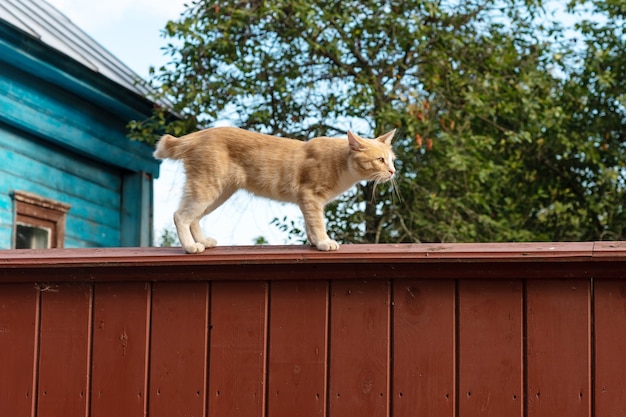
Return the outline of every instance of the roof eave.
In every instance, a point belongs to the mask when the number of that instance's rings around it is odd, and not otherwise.
[[[143,120],[151,115],[155,104],[146,98],[120,85],[43,43],[31,35],[19,29],[4,21],[0,20],[0,65],[4,63],[18,68],[26,73],[55,85],[107,111],[123,120]],[[152,148],[145,143],[131,142],[129,138],[127,143],[123,146],[125,151],[136,155],[133,159],[132,167],[127,164],[122,167],[129,169],[148,172],[154,177],[158,177],[160,163],[151,157]],[[83,146],[78,152],[85,153],[90,151]],[[59,143],[59,145],[74,147],[73,145],[65,143]],[[97,159],[102,155],[92,155]],[[54,137],[47,140],[55,141]]]
[[[0,20],[0,60],[15,66],[17,61],[24,71],[61,87],[123,118],[130,120],[142,119],[151,115],[154,103],[145,97],[118,84],[101,74],[90,69],[7,23]],[[137,84],[145,82],[138,77]]]

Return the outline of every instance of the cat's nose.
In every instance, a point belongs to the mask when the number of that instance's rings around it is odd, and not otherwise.
[[[393,176],[394,175],[396,171],[394,167],[390,167],[389,169],[389,173]]]

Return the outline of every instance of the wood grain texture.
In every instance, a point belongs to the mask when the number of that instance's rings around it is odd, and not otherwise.
[[[320,253],[305,246],[218,248],[200,256],[181,255],[176,248],[22,251],[0,251],[0,416],[101,416],[113,414],[160,416],[194,415],[218,417],[369,416],[483,416],[554,417],[622,416],[626,407],[624,352],[626,348],[626,290],[620,269],[626,260],[626,243],[594,244],[588,261],[575,261],[580,245],[546,244],[532,255],[525,255],[530,245],[504,244],[497,250],[486,244],[484,255],[477,252],[481,245],[449,245],[438,254],[436,245],[344,245],[338,253]],[[545,277],[526,278],[527,256],[534,257],[533,268],[548,265]],[[444,278],[466,269],[462,278]],[[514,280],[501,275],[504,264]],[[494,267],[487,280],[477,276]]]
[[[510,263],[527,263],[540,262],[544,264],[560,263],[566,261],[576,267],[578,263],[591,260],[594,256],[594,242],[584,242],[548,243],[527,243],[472,244],[468,243],[442,244],[345,244],[338,251],[328,252],[319,251],[309,245],[267,246],[219,246],[193,256],[186,255],[180,248],[106,248],[95,250],[89,249],[66,251],[3,252],[2,256],[3,264],[9,267],[24,267],[42,265],[55,265],[67,267],[78,264],[88,265],[97,262],[107,262],[102,267],[109,265],[130,265],[157,263],[161,266],[172,265],[192,265],[196,266],[210,263],[214,265],[230,265],[243,263],[257,265],[296,264],[312,264],[317,268],[326,264],[379,265],[381,261],[391,264],[428,264],[433,263],[440,267],[452,262],[457,264],[472,263],[476,270],[484,269],[484,265],[494,266]],[[421,271],[413,270],[413,278],[420,277],[431,278]],[[569,270],[563,270],[561,275],[568,274]],[[248,280],[255,279],[255,276],[249,276]]]
[[[63,170],[53,165],[54,160],[45,159],[44,155],[56,155],[57,159],[61,159],[62,155],[69,161],[77,157],[71,154],[63,154],[57,150],[40,145],[35,142],[31,142],[30,150],[24,150],[25,154],[18,153],[10,150],[3,149],[3,156],[5,164],[2,169],[11,173],[15,176],[20,175],[31,181],[42,184],[65,195],[69,195],[90,202],[101,202],[114,211],[119,211],[120,177],[115,178],[107,187],[96,184],[89,178],[83,178],[72,172]],[[112,168],[103,166],[101,169],[108,173]],[[77,165],[82,163],[76,162]],[[113,170],[116,174],[118,171]]]
[[[390,374],[390,290],[388,281],[343,281],[333,282],[331,288],[330,333],[330,341],[332,348],[330,355],[329,382],[329,414],[341,416],[360,416],[381,417],[389,415]]]
[[[268,417],[287,417],[291,416],[308,417],[325,417],[326,411],[328,320],[328,283],[324,281],[303,281],[299,282],[283,281],[271,283],[271,293],[269,341],[268,392]]]
[[[38,76],[31,76],[27,71],[19,70],[10,65],[5,65],[0,76],[0,109],[5,121],[25,132],[31,132],[39,137],[45,138],[48,142],[87,156],[92,159],[124,169],[149,172],[157,176],[159,163],[152,158],[150,146],[146,144],[128,140],[126,126],[127,121],[147,116],[150,110],[145,107],[146,103],[135,102],[133,106],[127,106],[129,96],[122,93],[122,97],[113,98],[102,93],[92,86],[86,87],[81,80],[81,94],[93,95],[87,101],[78,99],[75,94],[68,94],[67,89],[73,82],[67,83],[72,77],[58,79],[54,81],[65,83],[62,87],[43,80]],[[43,78],[49,80],[57,75],[56,68],[40,61],[32,62],[33,56],[29,55],[27,61],[27,68],[33,70],[33,65],[43,70]],[[14,57],[18,62],[25,58],[24,52],[3,48],[3,54],[17,52]],[[114,114],[110,112],[112,107],[123,113]],[[116,94],[123,92],[117,88]],[[137,105],[143,108],[138,111]],[[107,83],[100,84],[100,88]]]
[[[38,375],[37,359],[39,336],[39,311],[40,291],[32,284],[2,284],[0,288],[0,370],[0,416],[29,417],[33,415],[35,410],[36,390]]]
[[[47,287],[42,293],[38,392],[38,417],[78,417],[87,415],[90,392],[91,329],[92,321],[92,286],[83,284],[75,285],[63,285]]]
[[[83,157],[52,145],[36,137],[17,132],[9,128],[0,128],[0,189],[0,193],[16,190],[27,191],[43,197],[66,203],[71,205],[66,226],[66,234],[68,238],[78,242],[82,246],[118,246],[120,241],[121,173],[119,169],[92,161],[85,161]],[[5,239],[5,243],[2,247],[6,249],[10,248],[10,239]],[[0,211],[6,210],[0,207]]]
[[[119,244],[119,211],[107,209],[107,204],[103,202],[101,207],[97,202],[91,202],[59,191],[47,186],[36,183],[22,177],[4,176],[0,171],[0,187],[10,187],[15,189],[24,190],[71,205],[72,209],[67,213],[66,230],[66,237],[83,242],[83,248],[87,242],[94,246],[115,246]],[[11,184],[3,183],[5,179]]]
[[[428,280],[398,280],[393,283],[393,382],[392,415],[396,417],[430,416],[451,417],[455,415],[456,407],[456,384],[455,305],[456,297],[455,282],[451,280],[432,281]]]
[[[35,136],[27,135],[23,132],[4,125],[0,126],[0,142],[5,150],[30,158],[42,164],[48,165],[59,171],[69,173],[76,177],[88,180],[93,183],[96,187],[106,189],[117,192],[119,188],[119,175],[116,170],[107,169],[106,165],[93,161],[87,161],[81,158],[74,159],[67,156],[69,155],[61,149]]]
[[[121,89],[113,89],[104,94],[102,89],[110,89],[112,84],[101,78],[91,80],[95,85],[86,84],[85,72],[78,79],[64,72],[72,68],[71,61],[57,62],[63,70],[50,65],[47,60],[57,58],[54,54],[44,53],[45,61],[35,58],[36,42],[11,48],[10,43],[3,44],[3,58],[12,65],[4,65],[0,78],[0,112],[3,123],[0,129],[0,193],[4,194],[11,190],[23,190],[72,205],[68,216],[67,229],[68,247],[146,246],[151,243],[152,178],[159,175],[159,162],[153,159],[151,145],[127,139],[126,123],[150,114],[149,103]],[[0,248],[11,248],[11,238],[8,230],[0,228]],[[132,187],[124,178],[136,174],[140,177],[142,187]],[[0,206],[0,219],[7,218],[8,211]],[[126,228],[132,231],[127,234],[119,233]],[[78,96],[68,91],[77,88]],[[133,233],[134,229],[135,224],[139,229],[139,233]],[[138,190],[132,197],[128,196]]]
[[[119,246],[140,246],[142,247],[151,246],[153,241],[152,220],[151,214],[152,212],[153,190],[153,177],[144,172],[132,173],[127,172],[122,174],[121,213],[120,230],[124,231],[120,235]]]
[[[594,357],[595,369],[595,415],[606,417],[620,417],[626,415],[626,296],[626,282],[619,280],[605,280],[599,279],[594,281],[594,293],[595,353]]]
[[[261,417],[265,415],[266,407],[266,388],[268,287],[266,282],[253,281],[251,282],[217,282],[212,284],[211,299],[210,364],[208,415],[214,417]]]
[[[151,417],[167,417],[183,415],[196,416],[204,416],[206,411],[207,347],[208,314],[209,306],[209,285],[205,282],[193,282],[189,283],[154,283],[152,291],[151,338],[150,343],[151,349],[149,373],[149,397],[148,410]]]
[[[467,244],[344,245],[336,252],[320,252],[309,246],[262,246],[217,247],[196,256],[188,256],[179,248],[109,248],[96,251],[78,250],[67,252],[50,250],[22,252],[16,251],[2,252],[0,260],[5,268],[0,269],[0,280],[34,280],[40,268],[64,267],[66,273],[89,273],[92,281],[105,280],[112,274],[126,280],[192,279],[267,280],[282,279],[378,279],[389,275],[397,279],[511,279],[519,278],[519,271],[523,268],[525,278],[588,278],[600,272],[607,278],[626,278],[626,256],[608,262],[597,262],[592,255],[593,243],[569,243],[504,244],[495,245]],[[64,275],[56,275],[53,270],[47,272],[49,282],[62,280]],[[9,268],[20,268],[20,276],[7,273]],[[127,266],[142,266],[141,271],[127,268]]]
[[[523,284],[521,280],[491,282],[493,281],[459,281],[458,361],[459,365],[459,414],[465,416],[515,416],[522,417],[524,413],[524,389],[523,346],[524,342],[523,295]]]
[[[550,417],[554,416],[587,417],[591,415],[591,366],[591,301],[590,282],[583,280],[533,280],[527,282],[527,385],[528,417]]]
[[[101,284],[96,286],[94,292],[94,315],[92,377],[91,417],[121,416],[140,417],[147,415],[147,393],[148,361],[151,285],[142,283],[128,283],[126,284]]]

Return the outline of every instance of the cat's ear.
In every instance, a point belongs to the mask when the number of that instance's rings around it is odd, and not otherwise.
[[[347,132],[350,149],[354,151],[362,151],[366,149],[366,145],[362,142],[365,141],[356,134],[350,131]]]
[[[387,145],[391,145],[391,142],[395,134],[396,130],[397,129],[394,129],[389,132],[382,135],[375,139]]]

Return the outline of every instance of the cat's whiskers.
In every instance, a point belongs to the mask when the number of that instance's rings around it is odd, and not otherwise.
[[[399,201],[402,201],[402,197],[401,197],[395,176],[389,178],[385,178],[384,174],[377,173],[371,181],[373,182],[372,193],[371,198],[371,202],[376,202],[376,192],[377,186],[381,183],[390,182],[391,188],[392,198],[397,197]]]
[[[377,175],[373,180],[372,192],[371,197],[371,201],[369,202],[375,203],[376,201],[376,189],[379,183],[380,183],[380,179]]]
[[[392,198],[394,196],[398,198],[398,201],[402,202],[403,201],[398,186],[395,176],[390,179],[390,180],[392,191]]]

